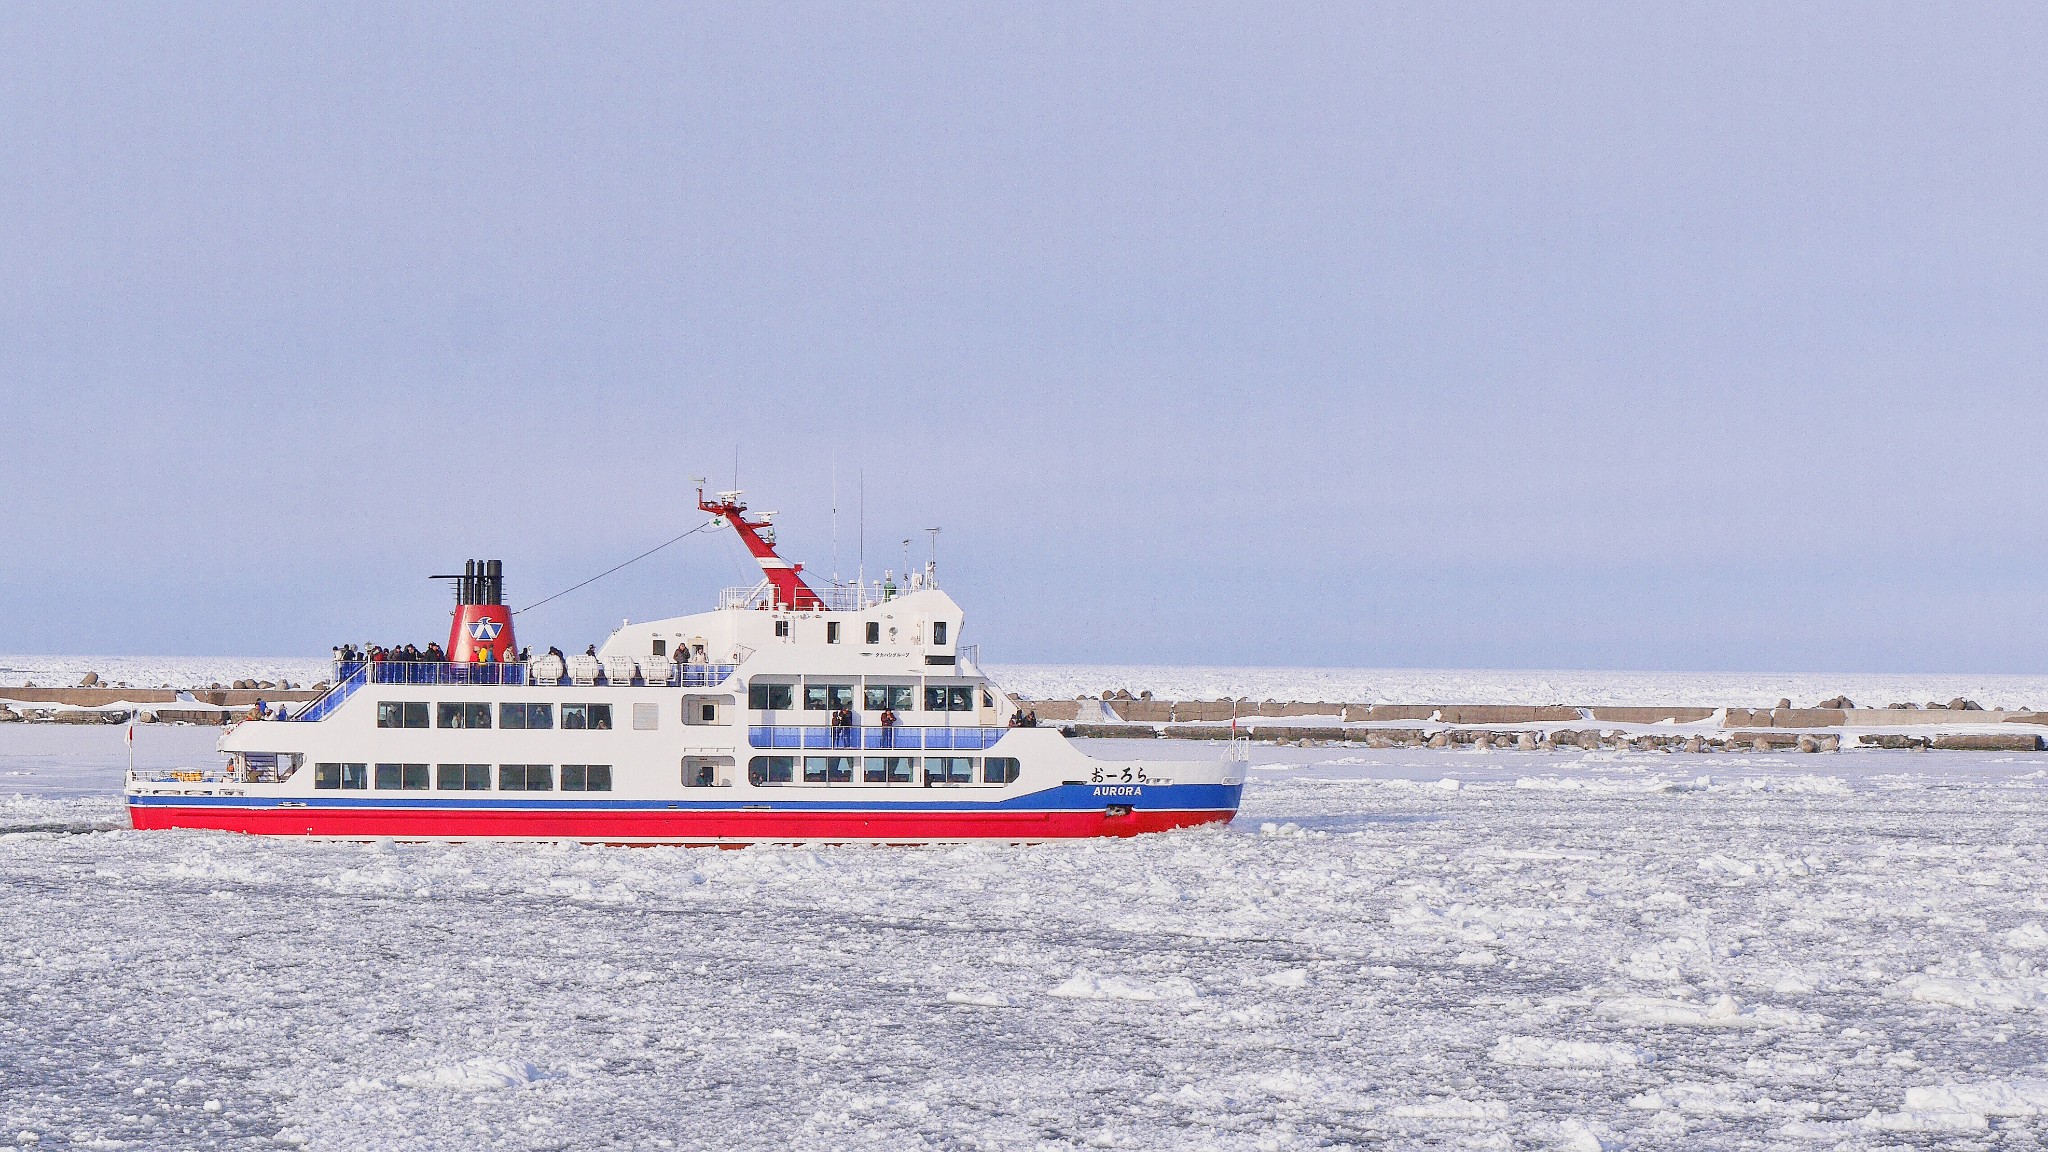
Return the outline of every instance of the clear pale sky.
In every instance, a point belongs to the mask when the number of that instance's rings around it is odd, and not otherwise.
[[[1193,5],[8,5],[0,21],[0,652],[319,653],[340,639],[445,639],[447,591],[423,578],[474,557],[503,557],[515,606],[567,586],[696,524],[690,475],[739,480],[813,572],[832,569],[831,481],[839,476],[838,570],[854,572],[863,479],[869,572],[901,564],[902,539],[939,524],[941,573],[992,661],[2038,672],[2048,664],[2043,500],[2048,276],[2048,10],[2037,4]],[[526,642],[581,647],[619,622],[687,611],[753,577],[730,542],[698,537],[519,620]]]

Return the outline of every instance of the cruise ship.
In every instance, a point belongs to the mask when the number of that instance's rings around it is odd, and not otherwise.
[[[979,840],[1026,842],[1158,832],[1232,820],[1238,808],[1248,757],[1236,740],[1208,759],[1156,762],[1096,759],[1055,729],[1032,725],[981,668],[959,605],[938,586],[936,563],[896,580],[828,586],[822,598],[776,548],[770,513],[751,518],[739,492],[699,493],[698,508],[735,532],[764,573],[754,587],[726,590],[711,611],[622,626],[586,655],[519,660],[499,561],[470,561],[459,578],[445,660],[339,660],[326,692],[286,719],[244,719],[221,736],[219,768],[130,772],[125,793],[133,827],[366,840],[524,839],[625,844],[731,845],[808,842],[922,843]]]

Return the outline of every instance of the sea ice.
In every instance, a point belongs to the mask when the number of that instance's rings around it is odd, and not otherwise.
[[[1224,829],[1082,844],[766,848],[730,851],[503,844],[344,844],[127,830],[116,791],[126,755],[117,730],[19,731],[1,731],[0,853],[0,1129],[59,1147],[541,1150],[590,1147],[1150,1149],[1388,1147],[1770,1147],[2025,1146],[2048,1115],[2037,1023],[2048,994],[2038,877],[2048,857],[2048,755],[1745,757],[1718,761],[1710,781],[1680,755],[1509,754],[1460,761],[1459,790],[1443,789],[1440,752],[1261,747],[1241,820]],[[194,761],[215,732],[138,732],[144,765]]]

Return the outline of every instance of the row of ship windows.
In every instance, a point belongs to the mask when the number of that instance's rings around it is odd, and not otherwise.
[[[440,791],[492,790],[492,764],[437,764],[430,778],[428,763],[379,763],[372,766],[362,763],[315,763],[314,787],[322,790],[367,789],[373,780],[377,790],[426,791],[431,784]],[[533,764],[497,764],[497,791],[555,791],[554,766]],[[612,791],[612,766],[604,764],[561,764],[561,791]]]
[[[935,646],[944,647],[948,641],[948,621],[934,621],[932,627],[932,641]],[[865,643],[869,645],[881,644],[881,624],[877,621],[866,622],[864,634]],[[841,626],[839,621],[828,621],[825,626],[826,643],[837,644],[841,642]],[[791,621],[779,618],[775,623],[774,633],[777,638],[787,638],[791,636]],[[656,639],[654,651],[656,655],[662,654],[662,641]]]
[[[441,702],[435,709],[436,728],[487,729],[492,727],[492,711],[489,702]],[[501,703],[498,707],[498,728],[512,730],[540,730],[554,728],[553,704]],[[595,703],[561,704],[561,728],[565,730],[610,730],[613,726],[612,705]],[[379,728],[428,728],[429,710],[426,702],[383,701],[378,703],[377,724]]]
[[[757,756],[749,759],[748,781],[755,786],[802,784],[850,784],[858,781],[865,784],[913,784],[921,783],[925,786],[980,784],[1001,785],[1017,781],[1021,767],[1017,758],[1004,757],[939,757]]]
[[[925,712],[967,712],[976,710],[979,695],[979,707],[994,708],[994,697],[988,690],[970,685],[926,685],[923,696]],[[864,687],[861,695],[864,711],[914,711],[917,690],[914,685],[869,684]],[[807,711],[835,711],[855,708],[856,688],[851,684],[804,684],[803,689],[803,709]],[[794,710],[797,685],[753,682],[748,687],[748,707],[755,711]]]

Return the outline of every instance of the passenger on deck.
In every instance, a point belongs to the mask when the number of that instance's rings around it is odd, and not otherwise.
[[[550,646],[547,653],[551,657],[563,662],[566,666],[566,659],[562,651],[556,646]]]
[[[898,722],[898,718],[892,709],[884,708],[878,717],[878,721],[884,730],[881,736],[882,746],[886,748],[895,748],[894,728]]]
[[[585,656],[592,658],[596,658],[597,654],[594,643],[587,646]]]
[[[1035,728],[1040,724],[1034,710],[1027,712],[1025,727]]]
[[[530,646],[520,649],[516,656],[517,661],[523,664],[531,662]]]
[[[425,653],[425,659],[434,663],[446,662],[446,655],[437,642],[430,642]]]

